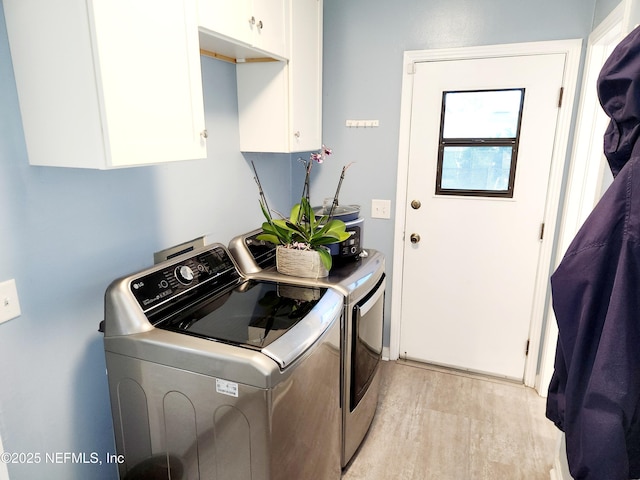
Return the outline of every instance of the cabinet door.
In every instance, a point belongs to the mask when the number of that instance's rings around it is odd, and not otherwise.
[[[199,25],[207,30],[251,46],[253,33],[250,20],[252,16],[251,9],[252,0],[198,0],[198,17]]]
[[[286,17],[285,0],[253,0],[252,12],[251,15],[256,21],[252,22],[253,36],[253,45],[263,50],[285,58],[289,57],[286,51]]]
[[[107,2],[94,0],[90,11],[94,27],[94,60],[96,64],[99,94],[102,99],[102,116],[106,138],[107,158],[111,167],[145,164],[206,157],[206,144],[202,134],[205,129],[195,0],[166,0],[159,2],[152,0],[111,0]]]
[[[100,118],[101,102],[96,92],[97,79],[94,64],[87,7],[86,2],[43,2],[39,0],[3,0],[4,11],[28,156],[30,165],[99,168],[105,168],[104,129]]]
[[[290,139],[291,151],[307,151],[320,148],[322,141],[322,73],[321,69],[322,61],[322,0],[295,0],[291,13],[291,23],[292,33],[290,69],[290,122],[291,126]]]
[[[236,66],[239,122],[239,130],[240,150],[244,152],[280,152],[285,153],[290,151],[289,101],[288,80],[288,65],[283,62],[260,62],[256,63],[240,63]]]

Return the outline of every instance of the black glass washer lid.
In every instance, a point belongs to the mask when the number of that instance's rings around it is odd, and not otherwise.
[[[237,287],[208,300],[194,305],[175,315],[160,321],[155,327],[180,333],[187,334],[249,348],[260,350],[273,342],[294,326],[310,312],[326,292],[326,288],[294,286],[265,281],[247,280]]]

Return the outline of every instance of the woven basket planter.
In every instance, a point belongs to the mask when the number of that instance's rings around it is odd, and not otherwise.
[[[319,278],[328,276],[328,271],[322,264],[319,253],[314,250],[300,250],[293,248],[287,248],[279,244],[276,248],[276,266],[279,273],[293,276],[309,278]]]

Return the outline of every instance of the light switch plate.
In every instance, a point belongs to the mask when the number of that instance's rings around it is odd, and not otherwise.
[[[374,218],[391,219],[391,200],[386,200],[372,199],[371,217]]]
[[[21,315],[21,313],[15,280],[13,279],[0,283],[0,323],[2,323],[15,318]]]

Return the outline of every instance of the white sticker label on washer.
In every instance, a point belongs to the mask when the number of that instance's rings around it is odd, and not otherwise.
[[[224,380],[220,379],[216,379],[216,392],[219,393],[235,397],[238,397],[238,385],[237,383]]]

